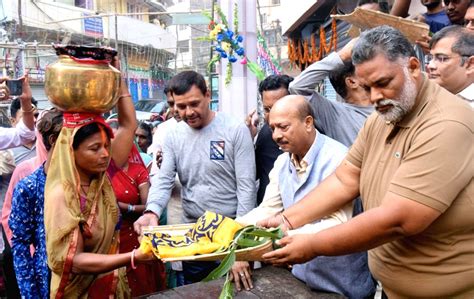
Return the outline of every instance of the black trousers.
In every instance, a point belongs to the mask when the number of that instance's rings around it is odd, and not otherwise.
[[[2,234],[4,242],[4,250],[2,256],[3,256],[2,261],[2,268],[5,282],[6,290],[6,294],[7,298],[11,299],[21,298],[20,293],[17,282],[13,264],[13,260],[12,251],[2,227]]]
[[[220,262],[208,261],[210,262],[197,262],[183,261],[182,264],[183,268],[184,280],[185,285],[194,283],[199,282],[203,279],[216,268],[219,266]]]

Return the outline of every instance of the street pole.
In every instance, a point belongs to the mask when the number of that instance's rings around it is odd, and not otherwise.
[[[118,19],[117,14],[114,15],[115,31],[115,48],[118,52],[118,25],[117,23]]]
[[[280,22],[282,22],[278,19],[275,20],[276,25],[275,30],[275,39],[277,54],[277,60],[279,65],[281,65],[281,42],[280,44],[281,36],[281,29]]]
[[[118,52],[118,27],[117,20],[118,22],[117,13],[117,3],[114,3],[114,18],[115,38],[115,48]],[[109,27],[110,29],[110,24]],[[110,18],[109,19],[110,21]]]
[[[208,78],[211,97],[211,102],[212,100],[212,93],[213,89],[212,80],[212,76],[214,72],[215,65],[209,69],[209,71]],[[212,19],[214,19],[215,5],[215,0],[211,0],[212,2],[211,11],[211,15]],[[210,54],[209,59],[212,60],[213,56],[213,47],[211,43],[210,50]]]
[[[18,9],[19,25],[19,35],[20,39],[22,37],[23,29],[22,11],[22,0],[18,0]],[[18,37],[18,34],[17,35]]]
[[[219,82],[219,110],[230,114],[242,119],[256,106],[256,98],[258,93],[257,84],[257,80],[254,74],[249,71],[246,66],[239,63],[234,63],[232,70],[232,80],[230,84],[225,85],[225,79],[227,68],[227,61],[223,60],[219,65],[220,71]],[[257,61],[257,9],[255,0],[235,0],[231,1],[225,0],[220,0],[219,4],[224,13],[228,16],[228,22],[232,25],[234,3],[238,3],[239,13],[239,33],[244,37],[243,46],[245,49],[248,60],[255,62]]]
[[[175,26],[176,36],[176,49],[175,60],[174,69],[175,75],[177,72],[177,64],[178,56],[180,52],[179,45],[179,41],[178,30],[179,25],[177,25]]]
[[[264,35],[263,24],[263,18],[261,12],[261,7],[259,3],[259,0],[256,0],[257,8],[258,13],[260,22],[260,29],[262,36]]]

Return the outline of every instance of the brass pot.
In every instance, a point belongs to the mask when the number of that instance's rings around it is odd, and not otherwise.
[[[60,55],[58,61],[47,66],[45,77],[45,92],[48,98],[54,106],[63,111],[74,112],[82,112],[103,113],[112,109],[117,102],[120,83],[120,71],[119,71],[107,63],[101,62],[94,63],[77,61],[66,55]]]

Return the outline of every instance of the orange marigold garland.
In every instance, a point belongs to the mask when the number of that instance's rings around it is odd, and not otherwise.
[[[330,45],[326,45],[326,35],[325,31],[323,27],[320,27],[320,48],[321,46],[323,47],[326,54],[330,52],[333,45],[336,52],[337,48],[337,26],[335,18],[334,20],[333,18],[331,27],[332,31],[332,35],[329,44]]]
[[[337,23],[335,19],[333,19],[332,22],[332,33],[331,42],[333,42],[334,51],[337,51]]]
[[[316,35],[312,34],[309,40],[303,40],[293,39],[295,40],[288,39],[288,58],[291,64],[296,64],[300,66],[300,67],[305,66],[320,60],[324,55],[330,53],[332,49],[337,50],[337,24],[334,18],[331,25],[332,33],[330,40],[328,45],[326,39],[326,34],[325,30],[323,26],[320,27],[319,38],[320,41],[319,46],[319,50],[316,44]]]
[[[308,41],[306,40],[304,40],[303,45],[303,59],[302,63],[306,65],[307,63],[308,65],[312,63],[312,57],[310,55],[310,49],[308,47]]]
[[[290,62],[291,67],[294,67],[295,62],[297,58],[294,44],[294,40],[293,42],[289,37],[287,45],[288,49],[288,58]]]
[[[300,64],[303,63],[304,63],[303,59],[303,54],[302,50],[301,41],[298,40],[297,43],[297,51],[298,59]]]
[[[295,64],[296,64],[299,59],[298,46],[298,40],[294,40],[292,41],[293,49],[293,59],[292,63]]]

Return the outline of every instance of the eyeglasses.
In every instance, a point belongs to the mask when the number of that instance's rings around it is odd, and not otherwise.
[[[433,62],[441,63],[441,64],[445,63],[451,59],[457,57],[457,56],[462,58],[467,57],[469,56],[465,55],[462,55],[450,56],[443,54],[437,54],[431,55],[433,54],[428,54],[424,56],[424,60],[425,64],[429,64],[433,59],[435,61]]]

